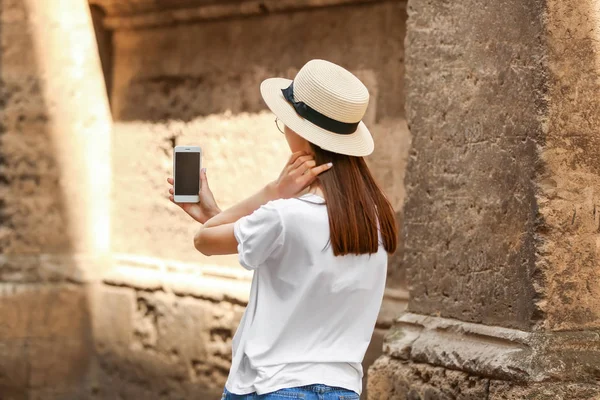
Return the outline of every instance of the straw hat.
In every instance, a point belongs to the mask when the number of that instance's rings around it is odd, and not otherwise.
[[[306,140],[328,151],[353,156],[366,156],[372,153],[374,148],[373,138],[362,120],[369,102],[369,94],[367,88],[354,74],[331,62],[316,59],[308,62],[302,67],[293,80],[281,78],[270,78],[263,81],[260,87],[261,94],[268,107],[284,124]]]

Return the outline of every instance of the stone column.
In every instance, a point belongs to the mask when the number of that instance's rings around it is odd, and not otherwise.
[[[110,177],[109,151],[111,119],[88,6],[85,0],[44,1],[40,0],[2,0],[0,4],[0,278],[0,397],[10,399],[41,398],[45,399],[90,398],[83,388],[88,379],[93,352],[91,326],[85,282],[109,264],[109,211]]]
[[[405,263],[410,294],[408,311],[395,322],[384,343],[384,354],[369,371],[369,399],[595,399],[600,397],[600,387],[595,384],[600,373],[600,273],[600,161],[596,154],[600,139],[600,0],[498,1],[409,1],[406,44],[407,117],[413,140],[406,177],[405,230]]]
[[[110,243],[109,237],[110,161],[110,128],[111,120],[104,80],[88,4],[83,0],[74,0],[54,2],[27,0],[30,22],[29,26],[33,35],[41,86],[49,112],[50,131],[61,174],[60,184],[70,216],[73,251],[79,254],[89,254],[94,258],[109,251]]]

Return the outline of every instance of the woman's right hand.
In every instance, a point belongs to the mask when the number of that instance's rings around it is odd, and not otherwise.
[[[295,197],[299,194],[313,182],[319,174],[331,168],[331,163],[324,164],[317,166],[313,155],[303,151],[299,151],[292,154],[277,180],[272,183],[277,198],[290,198]]]
[[[195,220],[203,224],[208,220],[221,212],[209,187],[206,174],[206,169],[202,168],[200,175],[200,184],[201,188],[199,192],[199,202],[195,203],[175,203],[174,199],[173,178],[169,177],[166,181],[172,186],[169,190],[169,200],[181,208]]]

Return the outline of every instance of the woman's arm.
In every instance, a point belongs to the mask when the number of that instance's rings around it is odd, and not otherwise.
[[[223,211],[209,219],[203,226],[203,228],[208,228],[218,226],[229,223],[233,223],[245,216],[250,214],[263,205],[270,201],[280,198],[276,186],[276,182],[272,182],[253,195],[224,211]]]
[[[261,206],[270,201],[278,198],[277,190],[274,183],[270,183],[258,192],[237,204],[211,218],[198,230],[194,236],[194,246],[198,251],[207,256],[233,254],[237,253],[237,241],[234,236],[233,226],[236,221],[245,216],[249,215]]]
[[[241,218],[251,214],[257,209],[271,200],[294,197],[312,183],[318,175],[331,167],[331,163],[316,166],[313,156],[303,152],[295,152],[290,158],[277,180],[269,184],[252,196],[209,219],[197,232],[194,236],[194,245],[196,249],[205,255],[220,255],[237,253],[237,241],[234,236],[233,229],[234,223]]]
[[[194,235],[194,245],[197,250],[207,256],[218,255],[237,254],[237,241],[234,235],[234,223],[228,223],[208,228],[202,228]]]

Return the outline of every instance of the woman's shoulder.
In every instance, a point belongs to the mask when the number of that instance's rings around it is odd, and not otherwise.
[[[305,194],[301,196],[292,198],[271,200],[262,206],[260,208],[263,214],[269,214],[274,219],[284,220],[301,218],[318,213],[321,209],[326,211],[325,204],[325,200],[320,196],[312,194]]]

